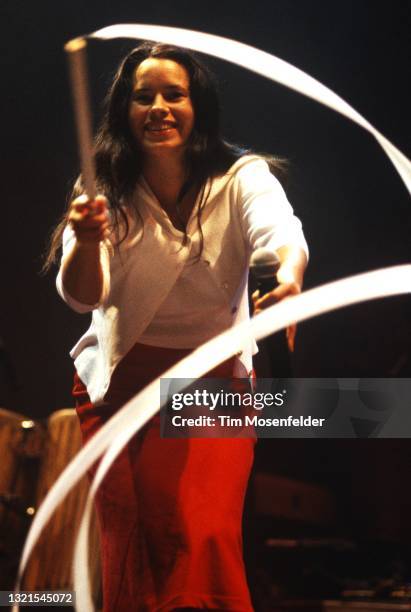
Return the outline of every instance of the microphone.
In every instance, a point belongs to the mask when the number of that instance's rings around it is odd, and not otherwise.
[[[281,263],[277,254],[274,252],[264,247],[260,247],[252,255],[250,261],[250,270],[255,280],[256,280],[259,291],[261,297],[275,288],[278,284],[276,277],[276,275]]]
[[[276,275],[281,263],[277,253],[264,247],[255,250],[250,259],[250,270],[259,290],[260,297],[276,288],[279,284],[277,280]],[[283,330],[270,338],[270,343],[267,338],[259,345],[262,346],[265,342],[265,360],[262,360],[259,367],[263,370],[267,367],[267,360],[269,369],[268,377],[276,376],[282,378],[288,378],[292,376],[292,371],[287,340],[285,332]]]

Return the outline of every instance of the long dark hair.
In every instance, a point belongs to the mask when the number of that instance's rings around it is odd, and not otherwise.
[[[178,203],[192,187],[204,191],[205,184],[208,179],[225,173],[236,160],[250,151],[224,141],[220,129],[220,109],[216,83],[214,77],[192,52],[172,45],[144,42],[128,54],[121,63],[105,100],[103,117],[95,138],[96,185],[98,193],[104,194],[108,199],[112,213],[114,230],[119,230],[120,221],[124,222],[124,231],[119,243],[126,237],[129,229],[126,215],[122,207],[130,199],[142,171],[143,154],[130,130],[128,116],[136,68],[147,58],[171,59],[184,67],[189,75],[190,95],[194,111],[194,125],[185,151],[187,170],[187,178],[178,197]],[[43,271],[47,271],[55,260],[64,229],[67,223],[68,210],[52,233],[46,256]],[[285,164],[283,159],[264,156],[275,174],[282,174]],[[83,192],[83,188],[80,174],[69,197],[69,202]],[[198,221],[201,232],[200,216],[206,197],[203,197],[198,212]]]

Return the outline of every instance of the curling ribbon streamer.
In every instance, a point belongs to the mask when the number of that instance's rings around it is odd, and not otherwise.
[[[235,353],[243,342],[251,333],[258,341],[292,324],[341,307],[371,299],[404,293],[411,293],[411,264],[404,265],[373,271],[330,283],[285,300],[265,310],[257,316],[225,332],[203,345],[192,354],[178,363],[161,376],[161,378],[173,378],[173,392],[178,393],[184,389],[184,381],[175,380],[186,376],[189,371],[191,379],[199,377]],[[113,433],[111,437],[112,441],[99,466],[88,495],[77,540],[73,562],[74,588],[76,595],[76,609],[80,612],[90,612],[93,608],[90,590],[90,580],[88,566],[88,538],[94,497],[99,486],[112,463],[127,443],[161,407],[160,392],[160,379],[157,379],[128,402],[115,417],[122,413],[122,428],[117,436]],[[340,295],[345,296],[342,302]]]
[[[197,349],[188,357],[184,359],[163,374],[164,378],[185,378],[189,370],[191,378],[199,377],[236,352],[251,332],[259,340],[286,327],[293,322],[299,322],[320,314],[362,301],[406,293],[411,293],[411,263],[374,271],[339,280],[304,292],[268,308],[252,319],[226,331]],[[82,612],[89,612],[93,609],[89,589],[86,541],[93,495],[112,461],[130,437],[140,429],[160,408],[160,384],[158,378],[135,396],[98,431],[80,451],[62,473],[47,495],[35,516],[25,544],[19,570],[21,576],[40,533],[59,504],[97,459],[109,448],[110,456],[106,454],[100,464],[92,484],[80,529],[80,534],[75,555],[75,575],[76,609]],[[175,393],[183,388],[176,379]],[[12,610],[19,610],[16,605]]]
[[[103,28],[89,35],[90,38],[104,39],[127,38],[154,40],[184,47],[229,61],[290,88],[320,103],[345,116],[362,127],[374,136],[394,165],[411,194],[411,161],[353,108],[339,96],[330,89],[306,73],[287,62],[275,56],[246,44],[230,39],[210,34],[179,28],[140,24],[119,24]]]
[[[259,340],[293,323],[351,304],[371,299],[411,292],[411,264],[379,270],[337,281],[309,291],[267,309],[256,317],[223,333],[201,347],[165,373],[162,377],[177,378],[186,376],[188,370],[191,377],[199,377],[219,363],[234,354],[251,332]],[[76,548],[74,573],[77,611],[88,612],[93,609],[90,593],[87,556],[87,535],[93,496],[110,465],[126,443],[160,408],[159,378],[131,400],[99,430],[66,468],[48,494],[37,512],[29,531],[22,555],[17,582],[18,587],[29,557],[45,525],[58,505],[97,459],[107,450],[100,464],[89,494]],[[177,28],[136,24],[125,24],[104,28],[90,35],[93,39],[132,38],[156,40],[185,47],[230,61],[291,88],[329,107],[350,119],[371,133],[379,143],[397,170],[411,194],[411,163],[402,153],[338,95],[302,71],[278,58],[248,45],[213,35]],[[14,605],[13,611],[18,610],[18,605]]]

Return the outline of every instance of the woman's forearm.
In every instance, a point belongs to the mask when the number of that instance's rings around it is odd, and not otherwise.
[[[99,194],[93,201],[88,200],[87,195],[83,194],[71,203],[68,220],[74,231],[76,238],[74,246],[62,262],[61,278],[63,287],[72,298],[82,304],[95,305],[101,300],[104,286],[104,275],[101,260],[101,243],[107,237],[109,232],[108,228],[109,224],[108,220],[107,199]]]
[[[82,304],[92,305],[96,304],[100,301],[103,291],[104,278],[100,255],[100,243],[83,244],[76,242],[73,248],[63,262],[62,267],[62,283],[65,289],[70,296]]]
[[[301,247],[293,245],[286,245],[277,249],[277,253],[280,259],[281,265],[277,274],[278,281],[282,283],[291,283],[296,282],[299,286],[301,290],[303,283],[304,272],[307,265],[307,256],[305,252]]]

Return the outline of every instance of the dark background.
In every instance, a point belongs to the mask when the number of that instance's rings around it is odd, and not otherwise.
[[[70,185],[78,170],[71,101],[63,44],[72,37],[115,23],[134,22],[171,25],[195,29],[232,38],[266,50],[308,72],[344,98],[405,153],[409,155],[409,3],[402,0],[381,3],[370,0],[215,2],[163,1],[154,2],[92,1],[1,1],[1,114],[3,231],[1,260],[3,265],[0,333],[7,349],[2,374],[0,405],[35,418],[45,417],[57,408],[72,406],[70,392],[73,369],[68,352],[88,325],[88,316],[73,314],[55,293],[54,273],[42,278],[39,273],[46,238],[62,212]],[[409,196],[397,173],[372,137],[350,121],[310,100],[236,66],[209,59],[219,78],[226,138],[256,149],[285,156],[292,162],[287,191],[294,208],[302,220],[312,254],[306,276],[306,288],[352,274],[410,261],[411,206]],[[410,376],[411,315],[409,297],[395,297],[347,308],[300,324],[293,371],[299,376],[370,377]],[[260,464],[266,469],[308,480],[341,482],[353,478],[357,499],[357,526],[366,527],[369,508],[361,503],[378,489],[383,497],[392,499],[391,516],[402,527],[411,503],[402,481],[409,475],[410,454],[408,441],[336,441],[294,440],[262,445]],[[114,67],[134,41],[96,42],[90,43],[89,58],[95,118]]]

